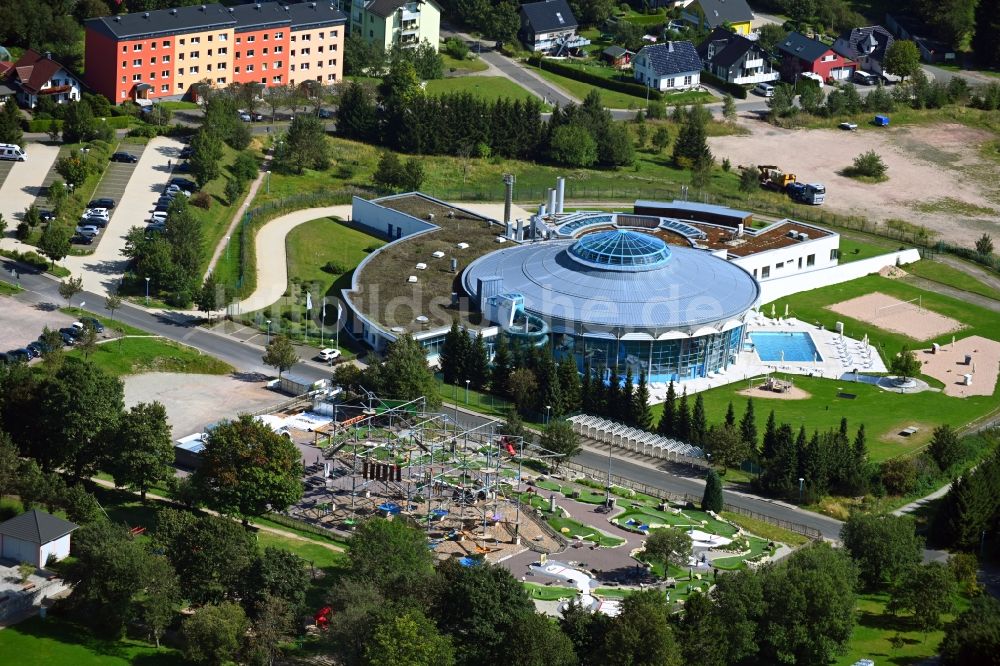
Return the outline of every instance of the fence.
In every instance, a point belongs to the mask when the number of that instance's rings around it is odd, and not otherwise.
[[[633,490],[637,492],[675,502],[689,503],[697,505],[701,502],[702,497],[684,493],[675,493],[616,475],[611,475],[611,484]],[[722,507],[727,511],[749,517],[815,539],[823,537],[821,531],[803,524],[785,520],[727,503]],[[607,473],[596,469],[571,462],[564,462],[562,468],[579,472],[597,480],[603,480],[608,478]]]

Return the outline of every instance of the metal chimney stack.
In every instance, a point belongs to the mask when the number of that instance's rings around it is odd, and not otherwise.
[[[511,213],[513,193],[513,187],[515,182],[515,178],[513,174],[503,174],[503,180],[505,187],[504,212],[504,222],[509,225],[511,218]]]
[[[557,197],[556,212],[560,214],[564,212],[565,179],[566,177],[557,177]]]
[[[548,202],[547,209],[550,215],[553,215],[557,213],[557,194],[555,188],[549,188],[547,191],[548,196],[547,198]]]

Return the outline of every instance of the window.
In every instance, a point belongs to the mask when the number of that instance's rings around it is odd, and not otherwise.
[[[133,82],[140,82],[142,78],[141,74],[135,73],[137,74],[133,74],[132,79]]]
[[[266,85],[267,82],[266,77],[261,77],[260,82],[262,85]]]
[[[267,63],[265,62],[266,63],[262,63],[262,68],[261,66],[262,71],[266,71],[267,69]]]
[[[127,66],[127,61],[122,61],[122,68],[126,68]]]
[[[764,279],[768,278],[770,274],[770,268],[769,266],[765,266],[761,268],[761,278]]]
[[[248,49],[246,52],[246,58],[250,58],[254,57],[255,53],[255,49]]]
[[[274,48],[274,54],[279,54],[283,52],[283,47],[281,46],[277,46],[275,47]]]
[[[830,250],[830,260],[833,261],[837,261],[839,258],[839,248],[835,248]]]
[[[122,53],[127,53],[127,46],[122,46]]]
[[[191,39],[191,43],[194,44],[200,44],[200,37],[192,37]]]
[[[163,55],[161,59],[162,63],[166,63],[170,62],[170,56],[168,55]]]
[[[324,48],[321,44],[318,48],[318,52],[321,53],[323,52]]]
[[[184,54],[183,52],[178,54],[178,60],[179,60],[183,61],[185,58],[185,52]]]
[[[126,91],[122,90],[121,93],[121,97],[124,99],[126,96]]]
[[[169,70],[163,70],[161,73],[161,78],[169,78]]]
[[[806,263],[807,267],[816,265],[815,264],[815,254],[810,254],[812,255],[807,255],[806,259]]]
[[[152,50],[156,50],[157,46],[155,41],[150,43],[150,47]]]
[[[275,61],[273,65],[273,69],[281,69],[284,62],[280,61]]]
[[[154,56],[150,58],[150,63],[151,65],[155,65],[157,62],[157,57]]]
[[[208,49],[207,52],[207,56],[212,56],[213,54],[213,49]]]
[[[239,74],[241,71],[241,67],[238,65],[234,67],[234,72],[235,74]]]
[[[290,38],[290,41],[294,43],[295,42],[297,41],[297,36],[293,34],[292,34]]]
[[[236,52],[235,53],[235,59],[239,60],[242,56],[242,52],[238,51]]]
[[[132,65],[133,63],[133,67],[140,67],[142,63],[142,59],[134,59]]]
[[[752,272],[753,277],[756,279],[758,275],[758,271],[755,267]]]
[[[784,267],[784,262],[777,262],[775,266],[775,270],[780,269]]]
[[[331,39],[336,39],[338,35],[337,31],[336,30],[332,30],[334,31],[331,31],[330,36]]]
[[[283,39],[283,32],[278,32],[276,33],[275,33],[274,37],[276,40],[280,40]]]
[[[194,51],[190,53],[190,57],[196,59],[200,57],[200,51]]]
[[[294,49],[293,48],[290,52],[290,56],[294,57],[296,54],[296,50]]]
[[[226,82],[226,77],[217,77],[216,79],[216,83],[221,84],[225,84]]]
[[[184,83],[180,82],[176,85],[177,90],[183,90],[184,88]]]
[[[247,37],[247,43],[253,43],[255,40],[255,36],[251,35]]]
[[[799,257],[797,263],[797,268],[801,270],[803,261],[802,257]]]
[[[264,55],[268,55],[269,51],[270,50],[266,47],[264,47],[262,51],[263,56]]]
[[[220,62],[216,64],[216,68],[219,70],[226,70],[227,68],[227,63],[223,62]]]
[[[134,44],[133,47],[133,51],[136,52],[142,51],[142,44]]]
[[[318,39],[323,39],[324,37],[324,32],[319,32],[317,35]]]
[[[180,38],[179,40],[179,44],[181,45],[185,45],[186,44],[186,40],[184,38]]]
[[[331,59],[327,61],[327,65],[334,66],[334,68],[337,64],[337,60],[335,59]]]
[[[267,41],[269,40],[269,36],[266,32],[263,36],[263,41]]]
[[[182,67],[178,69],[178,75],[184,75],[185,71],[185,68]]]
[[[127,78],[124,74],[121,78],[121,83],[125,83],[127,82]]]
[[[155,79],[156,77],[156,76],[155,72],[150,72],[149,77],[151,79]]]
[[[189,68],[189,74],[197,74],[199,71],[199,67],[197,66],[193,66]]]
[[[836,56],[833,54],[827,54],[829,55],[824,55],[821,59],[822,62],[828,62],[832,61],[836,59]]]
[[[206,71],[212,71],[212,64],[210,63],[206,65]]]
[[[213,41],[213,37],[214,36],[210,35],[207,38],[208,43]]]
[[[219,55],[223,55],[228,54],[228,47],[221,47],[216,50]]]
[[[290,64],[289,68],[293,73],[296,69],[296,67],[294,64]],[[292,81],[293,83],[295,82],[293,81]]]
[[[369,37],[371,38],[375,37],[374,36],[373,30],[370,30],[369,33]]]
[[[277,84],[281,82],[281,78],[283,78],[279,75],[272,77],[272,83],[273,83]]]
[[[675,79],[673,78],[669,78],[667,79],[666,80],[666,87],[671,88],[675,87]]]
[[[228,33],[221,33],[218,35],[219,41],[227,41],[228,37]]]
[[[684,85],[686,86],[690,86],[692,82],[692,75],[688,75],[684,77]]]
[[[252,64],[247,64],[245,70],[247,73],[255,71],[254,70],[254,65]]]
[[[309,55],[310,53],[310,49],[308,48],[302,48],[300,52],[301,55]]]
[[[242,38],[237,36],[235,40],[236,44],[241,44],[242,42]]]
[[[330,81],[336,81],[336,75],[335,73],[331,73],[327,75],[327,80]]]
[[[337,44],[335,43],[329,46],[329,47],[331,51],[337,51]]]
[[[163,48],[169,48],[170,46],[170,41],[163,41],[161,45],[162,45]]]
[[[169,84],[162,84],[161,87],[161,92],[164,93],[168,92],[169,90]]]
[[[309,68],[309,64],[307,63],[302,63],[300,69],[301,70],[308,70]]]

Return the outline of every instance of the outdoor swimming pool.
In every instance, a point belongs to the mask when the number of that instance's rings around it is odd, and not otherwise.
[[[822,361],[823,359],[808,332],[767,332],[759,331],[750,333],[749,336],[761,361],[770,362],[807,362]]]

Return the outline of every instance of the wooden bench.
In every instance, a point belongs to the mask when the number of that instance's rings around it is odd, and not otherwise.
[[[900,435],[904,437],[909,437],[917,433],[920,429],[914,426],[910,426],[901,431]]]

